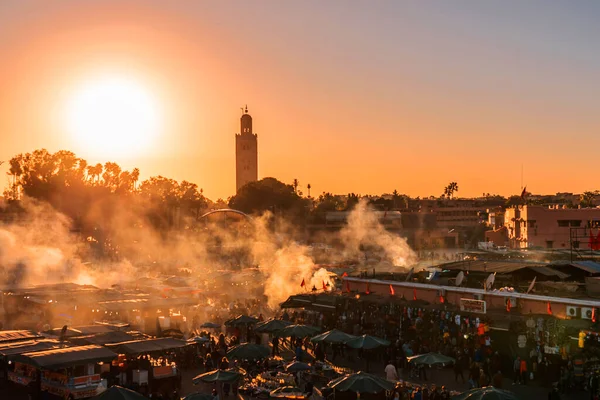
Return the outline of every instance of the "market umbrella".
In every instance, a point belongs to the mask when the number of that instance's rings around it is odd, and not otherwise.
[[[108,389],[99,395],[94,397],[93,399],[100,400],[147,400],[148,398],[137,392],[124,388],[120,386],[113,386]]]
[[[518,397],[512,392],[500,389],[490,386],[486,387],[472,389],[452,397],[453,400],[518,400]]]
[[[282,337],[292,337],[301,338],[311,336],[319,332],[319,328],[312,326],[306,325],[302,325],[290,325],[282,329],[276,333],[277,336]]]
[[[197,376],[192,379],[193,384],[199,384],[200,382],[211,383],[216,382],[233,383],[240,379],[242,375],[236,371],[230,370],[215,370],[208,372],[204,373]]]
[[[338,391],[351,391],[357,393],[370,393],[374,394],[394,389],[395,383],[392,382],[371,374],[360,371],[357,373],[347,375],[331,381],[327,386]]]
[[[311,339],[312,342],[341,343],[345,343],[357,337],[335,329],[329,331],[322,334],[316,336]]]
[[[408,362],[417,365],[422,365],[420,364],[431,366],[436,365],[440,365],[445,366],[445,365],[454,363],[456,359],[437,353],[428,353],[424,354],[407,357]]]
[[[214,323],[210,322],[206,322],[201,325],[200,324],[200,328],[213,328],[211,329],[219,328],[222,326],[219,324]]]
[[[254,331],[260,333],[272,333],[280,330],[292,324],[291,322],[282,320],[274,319],[270,319],[270,320],[263,322],[257,324]]]
[[[227,326],[246,325],[254,324],[258,322],[257,318],[246,315],[241,315],[237,317],[229,320],[225,322],[226,327]]]
[[[265,346],[256,344],[248,343],[243,343],[232,348],[226,354],[227,358],[231,360],[236,359],[241,360],[245,359],[250,360],[255,360],[267,358],[271,352],[269,348]]]
[[[212,394],[200,393],[192,393],[181,399],[184,400],[214,400],[214,396]]]
[[[356,337],[352,339],[345,343],[348,346],[355,349],[371,349],[388,346],[390,345],[390,341],[376,337],[368,335],[361,335],[363,336]]]
[[[295,373],[301,371],[305,371],[313,369],[310,365],[302,362],[301,362],[296,361],[289,364],[285,367],[286,372]]]

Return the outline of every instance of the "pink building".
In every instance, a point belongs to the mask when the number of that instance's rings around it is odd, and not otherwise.
[[[590,233],[594,238],[598,236],[600,225],[600,208],[582,208],[574,209],[561,206],[547,206],[524,205],[507,209],[505,213],[504,225],[508,230],[509,247],[516,248],[541,247],[551,249],[570,249],[571,245],[577,249],[590,249]]]

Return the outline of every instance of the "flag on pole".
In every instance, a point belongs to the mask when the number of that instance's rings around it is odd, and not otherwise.
[[[552,311],[551,304],[548,300],[547,305],[547,313],[551,315],[552,315]]]
[[[522,200],[525,200],[526,194],[527,196],[526,186],[525,186],[522,191],[521,196],[520,196]]]
[[[592,308],[592,322],[594,322],[595,324],[596,320],[596,308],[594,308],[596,307]]]
[[[350,288],[349,281],[346,281],[346,290],[349,294],[351,292]]]
[[[342,275],[342,277],[348,277],[348,273],[346,272],[345,271]]]
[[[589,237],[589,246],[591,250],[597,250],[598,246],[598,242],[592,231],[592,229],[590,226]],[[600,235],[600,230],[599,233]]]
[[[369,285],[369,283],[367,283],[366,286],[366,293],[367,295],[370,294]]]
[[[442,304],[445,303],[444,296],[440,294],[439,299],[440,299],[440,303]]]
[[[390,295],[394,296],[395,295],[395,291],[392,285],[390,283],[389,287],[390,291]]]
[[[305,280],[303,277],[303,279],[300,286],[303,287],[305,287],[306,283],[305,284]]]
[[[416,288],[413,288],[413,300],[417,300],[417,295]]]
[[[511,305],[512,307],[511,300],[510,298],[507,298],[506,303],[506,311],[509,312],[511,311]]]

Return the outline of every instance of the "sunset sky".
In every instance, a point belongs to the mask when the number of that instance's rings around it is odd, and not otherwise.
[[[584,0],[575,2],[541,1],[334,1],[302,0],[242,1],[90,0],[64,1],[1,0],[0,9],[0,160],[39,148],[71,150],[91,162],[115,161],[127,168],[140,167],[143,179],[156,174],[193,181],[212,199],[231,196],[235,192],[234,133],[239,131],[240,108],[247,104],[259,137],[259,177],[272,176],[289,183],[296,177],[303,188],[310,182],[313,196],[322,192],[374,194],[397,191],[415,196],[439,195],[450,180],[459,182],[459,196],[477,196],[485,192],[507,195],[520,193],[521,163],[529,192],[544,193],[600,189],[597,177],[600,139],[600,2]],[[152,110],[153,138],[102,136],[102,120],[89,123],[90,140],[77,139],[69,130],[73,123],[73,102],[106,81],[132,83],[134,89],[122,89],[125,95],[148,97],[148,106],[139,112]],[[123,139],[122,145],[105,145]]]

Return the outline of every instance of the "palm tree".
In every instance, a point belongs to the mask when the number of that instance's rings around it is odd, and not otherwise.
[[[444,192],[444,193],[447,197],[452,199],[455,192],[456,192],[459,190],[457,182],[451,182],[445,187]]]

